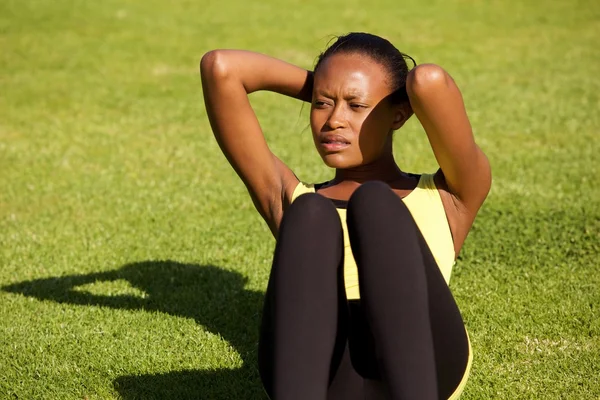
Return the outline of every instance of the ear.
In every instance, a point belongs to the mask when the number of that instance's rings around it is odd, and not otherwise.
[[[396,130],[403,126],[406,121],[413,115],[413,111],[411,107],[409,101],[396,106],[394,118],[392,126],[392,130]]]

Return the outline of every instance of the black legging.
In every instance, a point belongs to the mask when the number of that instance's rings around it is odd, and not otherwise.
[[[360,300],[346,301],[343,277],[343,236],[339,217],[331,201],[318,194],[305,194],[296,199],[286,212],[281,224],[265,300],[259,346],[259,370],[266,391],[272,399],[324,400],[348,341],[353,366],[362,377],[384,381],[392,399],[440,399],[449,397],[463,377],[468,357],[468,344],[462,318],[449,289],[428,247],[404,203],[383,182],[368,182],[358,187],[348,203],[347,222],[352,250],[358,266],[360,294]]]

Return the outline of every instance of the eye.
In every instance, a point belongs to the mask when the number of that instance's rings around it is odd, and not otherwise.
[[[350,106],[351,108],[356,109],[366,108],[366,106],[362,104],[356,103],[351,103]]]
[[[320,100],[315,100],[314,105],[315,107],[319,108],[323,108],[327,106],[328,104],[327,102]]]

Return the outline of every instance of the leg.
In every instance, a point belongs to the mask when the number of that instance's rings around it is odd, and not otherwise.
[[[285,213],[281,225],[265,300],[259,346],[259,369],[264,386],[271,399],[325,399],[329,382],[332,378],[343,353],[346,339],[343,327],[346,313],[342,271],[343,259],[343,237],[339,217],[331,202],[318,194],[307,194],[298,198]]]
[[[466,331],[460,311],[448,286],[426,242],[421,233],[417,230],[426,274],[429,309],[429,313],[435,356],[439,395],[441,399],[448,399],[455,390],[463,378],[467,366],[469,355],[469,345]]]
[[[351,243],[359,271],[361,297],[360,306],[373,339],[379,372],[386,383],[393,399],[428,399],[447,398],[459,382],[467,362],[468,350],[462,319],[448,288],[429,250],[404,203],[383,183],[371,182],[361,186],[351,198],[348,209],[348,224]],[[447,387],[454,385],[449,392]]]

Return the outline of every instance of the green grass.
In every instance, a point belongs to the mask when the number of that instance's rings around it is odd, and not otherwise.
[[[0,399],[65,399],[140,398],[264,399],[256,367],[257,331],[274,242],[240,182],[218,149],[205,116],[197,67],[201,54],[215,47],[244,48],[270,53],[309,68],[331,35],[358,29],[384,35],[419,61],[443,64],[461,86],[478,141],[493,163],[494,185],[459,258],[451,285],[468,326],[474,350],[474,366],[463,399],[600,399],[600,190],[597,183],[600,124],[600,3],[592,0],[473,1],[332,1],[317,4],[309,1],[162,1],[2,0],[0,12]],[[312,148],[306,106],[261,92],[251,97],[272,148],[304,181],[321,181],[331,175]],[[414,120],[396,134],[395,153],[403,168],[416,172],[434,170],[435,163],[419,124]]]

